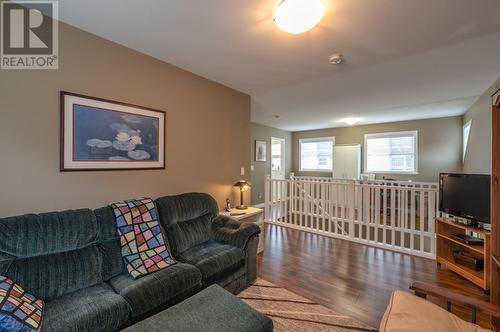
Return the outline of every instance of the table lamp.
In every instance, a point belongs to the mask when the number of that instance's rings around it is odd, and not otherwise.
[[[243,204],[243,192],[250,188],[251,186],[248,182],[244,180],[240,180],[233,185],[235,187],[239,187],[240,189],[240,205],[235,207],[237,209],[242,210],[246,210],[247,208],[248,207]]]

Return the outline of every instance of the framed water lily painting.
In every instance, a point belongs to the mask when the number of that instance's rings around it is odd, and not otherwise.
[[[61,101],[61,171],[129,170],[134,169],[165,169],[165,135],[166,113],[158,110],[114,101],[81,95],[62,91],[60,95]]]

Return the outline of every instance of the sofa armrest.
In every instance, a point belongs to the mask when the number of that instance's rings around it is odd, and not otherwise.
[[[253,222],[239,221],[226,216],[218,215],[212,222],[211,226],[213,239],[219,242],[236,246],[242,249],[245,249],[249,239],[253,236],[259,235],[260,231],[259,226]]]
[[[451,303],[464,305],[472,308],[472,317],[471,319],[472,323],[476,323],[476,316],[477,310],[485,312],[495,317],[500,318],[500,307],[481,300],[472,298],[434,285],[420,282],[414,282],[409,288],[414,291],[417,296],[424,298],[428,295],[438,297],[447,301],[448,312],[451,310]]]

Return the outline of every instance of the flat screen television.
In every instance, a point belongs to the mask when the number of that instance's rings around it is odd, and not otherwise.
[[[490,175],[461,174],[453,173],[440,173],[440,180],[439,208],[441,212],[468,219],[474,222],[485,223],[490,223],[490,186],[491,179]]]

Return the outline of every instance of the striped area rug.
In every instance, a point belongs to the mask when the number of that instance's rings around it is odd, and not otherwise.
[[[378,330],[349,317],[339,314],[323,306],[313,302],[292,292],[261,279],[257,279],[254,284],[238,295],[238,297],[257,310],[272,318],[274,325],[274,331],[365,331],[374,332]]]

